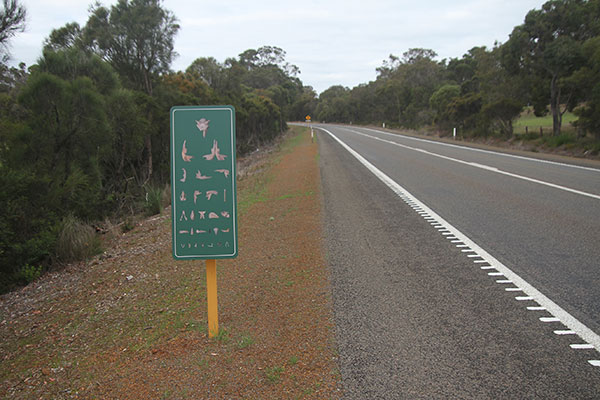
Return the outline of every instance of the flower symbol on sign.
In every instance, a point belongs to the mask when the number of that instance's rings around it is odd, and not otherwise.
[[[209,124],[210,120],[205,120],[207,119],[203,118],[199,120],[195,120],[197,128],[203,133],[203,138],[207,137],[206,136],[206,133],[209,127]]]

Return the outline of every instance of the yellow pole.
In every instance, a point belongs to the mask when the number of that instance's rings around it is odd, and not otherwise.
[[[218,313],[217,290],[217,281],[216,260],[210,259],[206,261],[207,296],[208,318],[208,333],[210,339],[218,335]]]

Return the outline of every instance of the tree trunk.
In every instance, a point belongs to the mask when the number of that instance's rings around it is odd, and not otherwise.
[[[146,144],[147,158],[147,164],[148,170],[146,179],[144,183],[145,183],[149,182],[152,176],[153,170],[152,149],[151,136],[147,135],[145,140]]]
[[[553,122],[553,135],[556,136],[560,135],[561,129],[561,124],[560,101],[560,91],[558,87],[558,78],[557,74],[553,74],[551,82],[551,96],[550,103],[551,111]]]

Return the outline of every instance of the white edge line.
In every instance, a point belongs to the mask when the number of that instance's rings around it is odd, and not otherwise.
[[[443,218],[415,197],[400,185],[393,180],[328,130],[321,127],[317,127],[328,134],[351,154],[378,178],[397,194],[402,197],[407,197],[414,203],[419,205],[440,223],[445,225],[454,235],[476,252],[491,265],[495,267],[501,273],[541,306],[545,307],[547,311],[562,322],[567,327],[576,333],[583,339],[590,344],[594,346],[597,351],[600,351],[600,336],[593,331],[515,273],[449,223]]]

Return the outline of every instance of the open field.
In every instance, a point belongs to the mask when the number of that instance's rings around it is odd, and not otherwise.
[[[526,110],[513,124],[515,134],[526,134],[526,126],[530,133],[539,134],[541,127],[543,130],[544,134],[552,135],[552,130],[553,122],[551,113],[542,117],[537,117],[534,115],[532,110]],[[568,112],[563,115],[562,124],[562,131],[571,133],[575,132],[572,122],[576,121],[578,117],[572,113]]]

